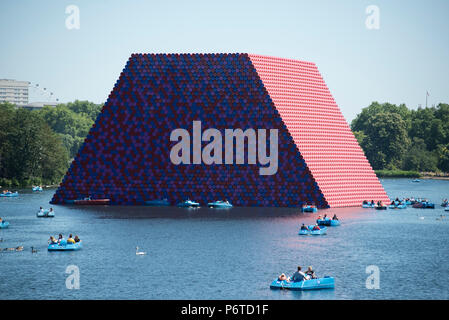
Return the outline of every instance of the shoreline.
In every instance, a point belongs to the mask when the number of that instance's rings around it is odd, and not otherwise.
[[[449,173],[439,172],[423,172],[413,171],[393,170],[375,170],[375,173],[378,178],[398,178],[417,179],[415,178],[422,179],[428,179],[445,180],[449,180]]]

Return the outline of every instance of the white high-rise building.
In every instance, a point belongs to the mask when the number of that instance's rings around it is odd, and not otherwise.
[[[9,79],[0,79],[0,102],[6,101],[14,104],[18,106],[22,106],[28,104],[28,90],[30,82],[24,81],[17,81]]]

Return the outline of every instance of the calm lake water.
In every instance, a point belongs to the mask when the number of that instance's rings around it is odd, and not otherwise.
[[[318,214],[301,214],[298,209],[238,208],[227,210],[136,207],[86,207],[54,206],[57,217],[50,219],[37,218],[35,214],[40,205],[46,208],[55,190],[49,190],[39,193],[23,190],[18,198],[0,198],[0,216],[11,223],[9,229],[0,229],[0,248],[24,246],[23,252],[0,252],[0,299],[449,299],[449,212],[446,218],[437,219],[446,213],[440,205],[442,198],[449,197],[449,181],[423,180],[419,183],[412,183],[410,179],[383,179],[382,183],[390,197],[426,197],[436,203],[436,209],[414,209],[378,211],[358,208],[328,209],[319,213],[339,216],[342,223],[339,227],[329,228],[326,236],[301,236],[297,234],[301,223],[312,224]],[[292,275],[298,265],[305,266],[312,265],[319,276],[330,275],[335,278],[335,289],[310,292],[298,292],[269,290],[269,283],[282,272]],[[83,241],[84,249],[74,252],[47,252],[47,238],[58,233],[78,235]],[[380,268],[380,290],[366,289],[366,266],[375,265]],[[66,289],[66,267],[76,265],[80,272],[80,290]],[[142,257],[135,254],[136,246],[148,253]],[[38,253],[30,252],[33,245]]]

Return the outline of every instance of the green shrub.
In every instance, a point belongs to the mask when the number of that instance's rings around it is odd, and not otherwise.
[[[418,178],[422,175],[419,172],[415,171],[392,170],[376,170],[375,172],[378,177],[388,177],[407,178]]]

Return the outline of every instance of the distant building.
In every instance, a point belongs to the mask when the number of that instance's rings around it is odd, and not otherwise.
[[[60,103],[58,102],[33,102],[25,105],[21,105],[22,108],[32,110],[37,110],[41,109],[46,106],[56,107],[55,106]]]
[[[18,81],[10,79],[0,79],[0,102],[9,102],[18,106],[22,106],[28,104],[28,90],[30,82],[26,81]]]

